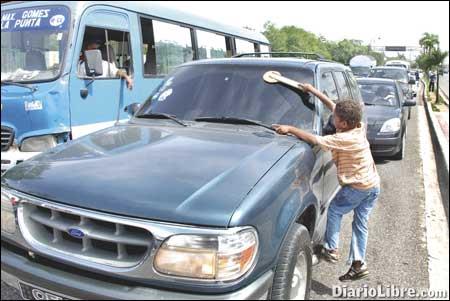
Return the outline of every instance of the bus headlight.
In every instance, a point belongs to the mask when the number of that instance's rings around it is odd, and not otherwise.
[[[44,135],[46,136],[42,136],[32,137],[28,138],[23,141],[21,146],[20,149],[22,152],[42,152],[47,150],[57,145],[56,137],[52,135]]]
[[[399,118],[394,118],[390,119],[385,122],[384,123],[380,131],[380,133],[390,133],[397,132],[400,130],[401,126],[401,122]]]
[[[15,204],[18,200],[19,199],[3,191],[3,189],[2,188],[1,195],[1,231],[8,232],[6,233],[14,234],[16,230],[16,228],[14,208],[13,204]]]
[[[155,270],[162,274],[173,276],[207,280],[214,280],[221,281],[234,280],[245,274],[252,266],[256,257],[258,246],[257,234],[255,230],[249,229],[233,234],[219,236],[221,235],[176,235],[169,238],[161,245],[155,257],[154,266]]]

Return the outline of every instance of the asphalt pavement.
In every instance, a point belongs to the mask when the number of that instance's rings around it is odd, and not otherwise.
[[[401,161],[393,161],[385,159],[377,159],[377,168],[381,177],[381,195],[372,213],[369,224],[369,236],[367,262],[371,273],[369,278],[347,285],[349,287],[364,287],[375,288],[379,285],[404,288],[429,288],[425,227],[424,196],[422,164],[419,148],[419,141],[417,108],[413,108],[412,118],[408,123],[406,158]],[[341,245],[342,260],[336,265],[323,262],[313,268],[312,299],[333,299],[333,286],[342,286],[338,279],[340,275],[346,272],[348,268],[345,264],[351,236],[351,216],[346,216],[342,222]],[[2,282],[1,300],[21,299],[16,290],[7,286]]]

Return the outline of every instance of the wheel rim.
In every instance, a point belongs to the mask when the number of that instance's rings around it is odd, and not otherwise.
[[[291,285],[291,289],[290,300],[304,300],[306,295],[307,281],[308,272],[307,267],[307,261],[305,253],[302,250],[298,256],[293,275]]]

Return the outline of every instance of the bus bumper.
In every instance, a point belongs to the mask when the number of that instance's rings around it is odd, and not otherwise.
[[[8,151],[4,152],[2,150],[1,155],[1,173],[5,172],[5,171],[14,166],[38,154],[40,154],[40,152],[21,152],[17,147],[11,146]]]

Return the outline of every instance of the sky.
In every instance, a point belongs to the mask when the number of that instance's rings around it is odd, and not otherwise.
[[[439,35],[441,49],[449,50],[449,1],[389,2],[327,2],[307,1],[303,2],[271,1],[156,1],[165,5],[227,24],[233,24],[238,27],[246,26],[261,32],[266,21],[270,21],[279,27],[290,25],[300,27],[317,35],[323,35],[326,39],[336,41],[344,39],[357,39],[376,46],[419,46],[418,42],[425,31]]]

